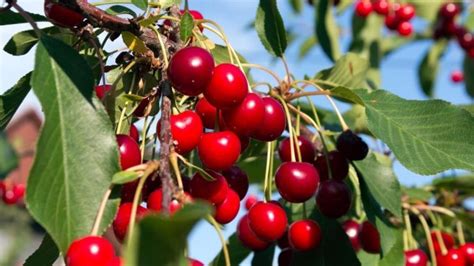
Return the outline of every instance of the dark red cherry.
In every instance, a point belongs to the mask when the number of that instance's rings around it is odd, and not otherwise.
[[[339,218],[346,214],[349,210],[351,206],[352,200],[352,194],[350,189],[344,182],[336,180],[328,180],[320,183],[320,187],[317,193],[316,202],[318,206],[321,213],[326,216],[330,218]]]
[[[201,94],[209,83],[211,79],[214,67],[214,60],[211,54],[204,49],[197,47],[188,47],[182,49],[175,53],[170,62],[168,69],[168,77],[175,89],[185,95],[194,96]]]
[[[466,266],[466,259],[463,253],[460,249],[452,248],[450,250],[449,248],[447,254],[439,254],[436,256],[437,264],[439,266]]]
[[[249,195],[245,201],[245,208],[248,210],[259,201],[258,197],[252,194],[250,195]]]
[[[141,164],[141,154],[140,149],[138,145],[130,136],[126,135],[117,135],[116,138],[118,145],[120,156],[120,162],[122,170],[125,170],[129,168]]]
[[[474,47],[474,35],[470,32],[460,30],[457,35],[457,39],[460,46],[465,50],[466,50],[470,49]]]
[[[459,14],[461,10],[459,6],[456,4],[451,2],[447,2],[442,5],[439,11],[439,13],[442,17],[446,19],[451,20],[457,15]]]
[[[451,234],[444,232],[439,232],[439,233],[444,244],[447,249],[450,249],[454,247],[455,242],[454,238]],[[432,231],[430,235],[431,235],[432,240],[434,249],[437,254],[441,254],[441,250],[440,243],[439,243],[436,231]]]
[[[351,131],[347,130],[341,133],[337,139],[337,148],[347,159],[352,160],[363,160],[367,155],[369,151],[368,145],[358,136]]]
[[[221,132],[207,133],[203,134],[199,143],[198,148],[198,154],[201,161],[205,167],[216,171],[223,170],[230,168],[237,160],[240,154],[241,149],[239,137],[230,131],[223,131]]]
[[[107,93],[111,90],[112,86],[110,85],[99,85],[95,87],[95,92],[97,97],[101,100],[104,98]]]
[[[283,235],[279,240],[278,238],[277,244],[280,249],[285,249],[290,247],[288,236],[288,231],[283,234]]]
[[[400,23],[397,28],[397,32],[401,35],[399,36],[409,36],[411,35],[413,31],[413,27],[411,23],[407,21],[404,21]]]
[[[141,100],[137,107],[135,109],[133,113],[134,116],[139,118],[144,117],[149,113],[148,108],[148,107],[150,104],[151,98],[149,97],[145,97],[145,98]]]
[[[454,83],[459,83],[463,81],[464,79],[464,75],[462,71],[456,70],[452,72],[451,73],[451,81]]]
[[[359,239],[360,231],[360,227],[359,223],[354,220],[350,219],[343,223],[342,226],[348,237],[355,252],[359,251],[361,247]]]
[[[304,219],[306,220],[301,220],[293,222],[290,226],[288,230],[288,237],[290,245],[293,249],[301,251],[308,251],[320,245],[321,237],[321,230],[318,224],[314,220]]]
[[[127,233],[128,228],[132,211],[132,203],[122,203],[119,208],[116,216],[113,222],[113,229],[116,237],[119,241],[123,241]],[[147,209],[139,205],[137,206],[136,219],[137,220],[141,219],[147,212]]]
[[[405,266],[427,266],[428,264],[428,257],[424,251],[420,249],[417,249],[413,250],[405,251]]]
[[[240,141],[241,145],[241,154],[245,152],[245,151],[248,147],[250,143],[250,138],[245,136],[239,136]]]
[[[328,165],[327,161],[328,159],[331,171],[332,178],[336,180],[342,180],[346,178],[348,174],[349,170],[349,163],[345,157],[337,150],[334,150],[329,152],[326,159],[325,155],[318,156],[314,164],[319,174],[321,182],[330,179],[329,176]]]
[[[270,97],[263,97],[262,99],[265,109],[265,113],[263,121],[258,129],[253,133],[252,137],[258,140],[263,141],[271,141],[275,140],[280,137],[284,130],[285,130],[286,124],[285,112],[281,104],[276,100]]]
[[[401,23],[397,16],[393,14],[388,14],[385,18],[384,22],[386,27],[391,30],[397,30],[400,23]]]
[[[275,182],[278,190],[282,197],[289,202],[298,203],[304,202],[311,198],[315,194],[319,184],[319,174],[313,165],[308,163],[290,162],[284,162],[278,168],[275,175]]]
[[[370,0],[359,0],[355,5],[355,12],[357,16],[363,17],[367,17],[372,11],[372,2],[371,4]]]
[[[223,171],[222,174],[226,179],[231,189],[232,188],[238,194],[240,199],[243,199],[247,193],[249,186],[249,179],[247,175],[240,167],[236,166],[232,166],[232,167],[228,169]]]
[[[248,212],[249,221],[249,225],[251,229],[255,234],[259,238],[265,241],[269,241],[270,242],[278,240],[286,231],[288,223],[286,213],[282,207],[275,203],[271,202],[257,202]]]
[[[415,7],[410,4],[402,4],[399,9],[395,11],[396,16],[402,21],[408,21],[412,19],[415,15]]]
[[[474,265],[474,243],[465,243],[465,244],[460,247],[460,248],[464,255],[467,263],[469,265]]]
[[[244,73],[237,67],[231,64],[221,64],[215,67],[212,77],[208,85],[204,91],[204,95],[209,102],[217,108],[220,109],[232,108],[238,106],[245,98],[248,93],[248,84]]]
[[[129,136],[133,139],[138,143],[139,143],[139,132],[136,126],[132,124],[130,127],[129,134]]]
[[[361,224],[359,236],[360,243],[363,250],[369,253],[376,254],[380,253],[381,249],[380,236],[378,231],[376,227],[368,221],[366,221]]]
[[[263,250],[267,248],[270,244],[270,243],[264,241],[258,238],[255,234],[250,228],[249,223],[249,219],[248,215],[244,215],[240,220],[237,226],[236,234],[241,243],[246,247],[252,250],[257,251]]]
[[[121,201],[122,203],[129,202],[133,202],[135,193],[138,185],[139,180],[134,180],[136,181],[129,182],[123,185],[121,191]],[[154,191],[157,187],[161,185],[161,182],[158,177],[155,181],[152,181],[152,178],[148,178],[143,187],[141,193],[142,193],[141,198],[142,200],[146,201],[150,193]],[[154,185],[158,183],[158,186]]]
[[[261,126],[265,113],[263,102],[259,95],[252,93],[248,93],[242,102],[237,106],[233,108],[225,109],[222,111],[222,115],[226,128],[233,131],[239,135],[245,136],[249,136],[256,130]]]
[[[191,111],[186,111],[175,115],[171,115],[170,119],[173,142],[176,152],[183,155],[188,153],[198,146],[204,129],[202,122],[200,118],[195,112]],[[157,126],[157,133],[159,134],[161,127],[161,120],[159,120]]]
[[[201,119],[205,128],[209,129],[213,129],[215,128],[215,124],[217,113],[217,109],[212,105],[204,98],[200,98],[195,107],[195,110]]]
[[[303,136],[298,136],[298,145],[300,150],[301,156],[301,161],[311,163],[314,161],[315,154],[315,150],[313,144],[308,139]],[[285,138],[282,142],[281,140],[278,150],[279,157],[282,162],[287,162],[291,161],[291,147],[289,138]],[[295,143],[294,145],[295,157],[298,161],[298,156]]]
[[[240,200],[239,195],[233,190],[228,188],[226,197],[222,203],[216,205],[215,208],[215,212],[214,217],[217,222],[221,224],[227,224],[234,220],[238,213],[240,208]]]
[[[45,14],[49,21],[56,25],[63,27],[72,28],[80,25],[85,18],[79,13],[60,4],[54,2],[50,0],[45,0],[44,5],[44,10]]]
[[[278,257],[278,266],[290,266],[292,261],[293,254],[293,250],[289,248],[285,248],[287,249],[282,249]]]
[[[373,9],[376,13],[380,15],[384,15],[384,16],[388,14],[389,12],[389,6],[390,6],[388,1],[386,0],[375,0],[372,5]]]
[[[200,173],[196,172],[191,180],[190,186],[191,188],[191,193],[194,198],[199,198],[207,200],[214,204],[218,204],[223,202],[226,198],[227,194],[228,186],[227,182],[223,176],[215,172],[209,172],[209,174],[215,179],[211,181],[206,180]]]
[[[80,239],[74,240],[69,247],[66,254],[65,261],[68,266],[82,266],[101,265],[105,265],[115,257],[114,247],[109,241],[104,238],[97,236],[87,236]]]

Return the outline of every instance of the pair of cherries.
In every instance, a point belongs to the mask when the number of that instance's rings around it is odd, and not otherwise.
[[[368,221],[365,221],[361,224],[354,220],[346,220],[342,225],[348,237],[355,252],[357,252],[362,248],[365,252],[373,254],[379,254],[381,251],[381,246],[380,237],[379,233],[377,229],[373,224]]]
[[[453,236],[445,232],[437,231],[431,232],[431,236],[434,248],[436,255],[437,265],[444,266],[455,266],[474,265],[474,243],[466,243],[462,245],[458,248],[455,248],[455,241]],[[447,250],[447,252],[443,254],[442,252],[440,240],[442,241]],[[438,238],[438,233],[441,239]]]
[[[7,184],[2,181],[0,181],[0,196],[5,204],[8,205],[13,205],[17,203],[24,197],[25,191],[26,188],[24,184],[14,184],[12,187],[8,188]]]

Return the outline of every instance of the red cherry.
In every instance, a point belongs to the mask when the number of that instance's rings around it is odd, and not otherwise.
[[[237,106],[233,108],[223,110],[222,113],[223,118],[226,128],[233,131],[239,135],[245,136],[249,136],[256,130],[261,126],[265,113],[263,102],[259,95],[252,93],[248,93],[242,102]]]
[[[110,85],[99,85],[95,87],[95,92],[97,97],[101,100],[103,100],[103,99],[107,93],[111,90],[112,86]]]
[[[138,143],[139,141],[139,132],[136,126],[132,124],[130,127],[129,134],[129,136],[133,139]]]
[[[149,105],[151,100],[150,97],[145,97],[147,98],[142,99],[138,105],[135,109],[133,113],[134,116],[139,118],[144,117],[146,116],[147,108]]]
[[[283,198],[289,202],[298,203],[304,202],[311,198],[315,193],[319,184],[319,174],[312,164],[295,162],[284,162],[278,168],[275,175],[275,181],[277,189]]]
[[[201,98],[197,103],[195,109],[196,113],[198,114],[202,121],[205,128],[210,129],[214,129],[215,127],[215,123],[217,115],[217,109],[212,105],[204,98]]]
[[[360,231],[360,227],[359,223],[354,220],[351,219],[344,222],[342,226],[348,237],[355,252],[359,251],[361,247],[359,239]]]
[[[6,190],[6,185],[1,179],[0,181],[0,196],[1,198],[7,189]]]
[[[459,32],[457,34],[457,39],[459,44],[464,50],[468,50],[472,48],[474,48],[474,35],[470,32],[459,30]]]
[[[18,199],[22,199],[24,196],[26,188],[24,184],[15,184],[12,189],[13,191],[13,192],[17,198]]]
[[[266,241],[275,241],[282,237],[286,230],[287,224],[287,218],[286,213],[282,207],[275,203],[271,202],[257,202],[248,212],[249,221],[249,225],[251,229],[255,234],[259,238]]]
[[[173,143],[175,146],[176,152],[183,155],[188,153],[198,146],[200,141],[203,130],[204,130],[202,122],[199,116],[195,112],[191,111],[185,111],[181,113],[176,115],[172,115],[170,118],[172,138],[173,138]],[[161,119],[157,126],[157,131],[159,135],[161,127]]]
[[[388,29],[393,30],[397,30],[400,23],[400,21],[396,15],[392,14],[388,14],[385,18],[385,25]]]
[[[443,242],[447,249],[450,249],[454,247],[455,240],[451,234],[444,232],[440,232],[441,237]],[[431,235],[432,240],[434,249],[437,254],[441,254],[441,250],[440,243],[439,243],[436,231],[432,231],[430,235]]]
[[[188,257],[189,265],[190,266],[204,266],[204,264],[200,261],[195,259],[189,258]]]
[[[238,106],[245,98],[248,93],[248,84],[244,73],[237,67],[231,64],[221,64],[215,67],[212,77],[208,85],[204,91],[204,95],[209,102],[217,108],[222,109],[230,108]]]
[[[376,254],[380,253],[381,249],[380,236],[378,231],[374,225],[367,221],[366,221],[361,224],[359,236],[360,243],[363,250],[369,253]]]
[[[231,189],[228,189],[226,197],[222,203],[216,205],[215,209],[216,209],[214,216],[215,220],[221,224],[225,224],[229,223],[233,220],[234,220],[238,213],[240,208],[240,200],[239,196],[236,192]]]
[[[158,188],[149,195],[147,202],[147,208],[152,211],[159,212],[162,210],[162,205],[163,193],[162,188]],[[173,198],[170,203],[169,208],[168,206],[169,214],[173,214],[182,208],[183,204],[182,202],[175,198]],[[192,198],[189,194],[185,192],[185,194],[187,198]]]
[[[127,202],[133,202],[135,193],[138,185],[138,180],[134,180],[136,181],[129,182],[123,185],[121,191],[121,201],[122,203]],[[148,178],[144,185],[142,189],[142,200],[147,200],[148,196],[152,192],[156,189],[156,185],[155,184],[161,185],[161,180],[160,182],[159,177],[158,177],[153,182],[151,178]]]
[[[302,220],[294,222],[291,224],[288,230],[288,236],[290,245],[293,249],[301,251],[307,251],[319,246],[321,239],[321,230],[319,226],[316,222],[312,220],[306,219],[307,220]]]
[[[395,13],[399,20],[404,21],[408,21],[412,19],[415,15],[415,7],[409,4],[404,4],[406,5],[400,5],[400,7]]]
[[[325,155],[318,156],[314,164],[319,174],[321,181],[329,180],[329,173],[328,168],[327,159],[329,160],[329,164],[331,169],[332,178],[336,180],[342,180],[346,178],[348,174],[349,170],[349,163],[343,154],[336,150],[328,152],[328,158],[326,159]]]
[[[452,20],[455,16],[459,14],[461,10],[459,6],[456,4],[451,2],[447,2],[442,5],[439,11],[439,14],[444,18],[448,20]]]
[[[113,222],[113,229],[116,237],[119,241],[123,241],[127,233],[128,227],[130,221],[132,210],[132,203],[124,203],[120,205],[120,206],[116,216]],[[138,220],[144,216],[147,212],[147,209],[143,207],[139,206],[137,206],[136,219]]]
[[[380,15],[384,15],[384,16],[388,14],[389,12],[389,2],[386,0],[375,0],[372,5],[373,9],[376,13]]]
[[[129,168],[141,164],[141,154],[140,149],[138,145],[130,136],[126,135],[116,135],[116,139],[118,144],[120,156],[120,164],[123,171]]]
[[[465,257],[466,261],[468,264],[469,265],[474,265],[474,243],[466,243],[460,247]]]
[[[349,188],[344,182],[336,180],[328,180],[320,183],[320,187],[317,193],[316,202],[318,206],[321,213],[326,216],[330,218],[339,218],[346,214],[349,210],[351,206],[352,200],[351,190]]]
[[[301,161],[311,163],[314,161],[315,154],[315,150],[313,144],[306,138],[302,136],[298,136],[298,145],[300,150],[301,156]],[[291,152],[290,139],[286,138],[282,141],[281,141],[278,149],[278,153],[280,158],[282,162],[287,162],[291,161]],[[298,156],[295,143],[294,146],[295,156],[298,160]]]
[[[63,27],[72,28],[80,25],[84,19],[84,18],[81,14],[62,5],[54,2],[50,0],[45,0],[44,5],[44,11],[47,18],[53,23],[59,26]]]
[[[413,27],[411,23],[407,21],[403,21],[398,25],[397,32],[402,36],[409,36],[411,35],[413,31]]]
[[[258,198],[258,197],[252,194],[248,196],[245,202],[245,206],[247,210],[250,210],[251,207],[257,203],[259,199]]]
[[[7,205],[13,205],[17,203],[19,199],[13,190],[6,190],[3,194],[2,198],[4,203]]]
[[[262,99],[265,109],[265,114],[263,120],[259,128],[253,133],[252,137],[258,140],[263,141],[272,141],[277,139],[282,134],[285,129],[286,125],[286,121],[284,109],[278,101],[270,97],[263,97]]]
[[[427,266],[428,264],[428,258],[426,254],[423,250],[419,249],[417,249],[413,250],[405,251],[405,266]]]
[[[249,219],[248,215],[244,215],[240,220],[237,226],[237,231],[236,229],[237,236],[241,243],[246,247],[252,250],[257,251],[263,250],[267,248],[269,245],[269,243],[259,239],[251,229],[249,225]]]
[[[120,257],[114,257],[113,259],[108,262],[107,266],[120,266],[124,265],[123,259]]]
[[[290,266],[291,264],[293,254],[293,250],[289,248],[285,248],[287,249],[282,249],[278,257],[278,266]]]
[[[366,0],[359,0],[355,5],[355,12],[357,16],[363,17],[367,17],[372,11],[372,4],[370,1]]]
[[[463,266],[467,265],[466,263],[466,259],[463,253],[460,249],[453,248],[448,250],[447,254],[443,255],[444,254],[438,254],[436,257],[437,265],[440,266]]]
[[[459,83],[463,81],[464,79],[464,75],[462,71],[456,70],[451,73],[451,81],[454,83]]]
[[[247,193],[249,186],[249,180],[247,175],[240,167],[236,166],[232,166],[232,167],[222,172],[222,174],[226,179],[231,189],[232,188],[238,194],[240,199],[243,199]]]
[[[217,204],[221,203],[225,200],[227,196],[228,186],[227,182],[223,176],[215,172],[208,173],[215,179],[211,181],[206,180],[200,173],[196,172],[191,180],[190,186],[191,188],[191,193],[194,198],[199,198],[207,200],[213,204]]]
[[[105,265],[114,258],[114,250],[113,246],[109,241],[104,238],[97,236],[87,236],[80,239],[74,240],[69,247],[65,259],[67,266],[78,266]]]
[[[204,19],[203,15],[198,11],[196,10],[189,10],[189,12],[195,21],[196,20],[200,20]],[[198,27],[200,30],[202,32],[204,28],[203,26],[199,24]],[[183,13],[183,11],[180,12]]]
[[[212,55],[207,51],[198,47],[188,47],[182,49],[175,53],[170,62],[168,69],[168,76],[174,88],[182,94],[190,96],[196,96],[202,93],[210,81],[211,79],[214,67],[214,61]]]
[[[207,133],[203,134],[199,143],[198,148],[198,154],[201,161],[205,167],[216,171],[223,170],[230,168],[237,160],[240,154],[241,149],[239,137],[230,131],[223,131],[221,132]]]

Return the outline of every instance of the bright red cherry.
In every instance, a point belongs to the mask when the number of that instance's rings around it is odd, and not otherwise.
[[[162,205],[163,193],[162,188],[158,188],[149,195],[147,202],[147,208],[152,211],[159,212],[162,210]],[[179,199],[173,198],[170,203],[168,210],[171,215],[182,208],[183,204]],[[187,198],[192,198],[189,194],[185,192],[185,194]]]
[[[289,202],[298,203],[304,202],[311,198],[315,194],[319,184],[319,174],[313,165],[308,163],[292,162],[284,162],[278,168],[275,175],[275,181],[277,189],[283,198]]]
[[[454,83],[459,83],[463,81],[464,79],[464,75],[462,71],[456,70],[451,73],[451,81]]]
[[[139,140],[139,132],[136,126],[132,124],[130,127],[129,134],[129,136],[133,138],[138,144]]]
[[[233,220],[234,220],[238,213],[240,208],[240,200],[239,196],[236,192],[231,189],[228,189],[227,194],[225,200],[221,203],[216,205],[215,208],[216,210],[214,216],[215,220],[221,224],[225,224],[229,223]]]
[[[336,150],[328,152],[327,159],[325,155],[318,156],[314,164],[319,174],[321,181],[324,181],[330,179],[329,176],[328,165],[327,161],[328,159],[331,171],[332,178],[336,180],[342,180],[346,178],[348,174],[349,170],[349,163],[343,154]]]
[[[380,253],[381,249],[380,237],[379,233],[377,229],[373,224],[368,221],[366,221],[361,224],[359,236],[360,243],[363,250],[369,253],[376,254]]]
[[[413,250],[405,251],[405,266],[427,266],[428,264],[428,257],[424,251],[420,249],[417,249]]]
[[[123,171],[129,168],[141,164],[141,154],[140,149],[138,145],[130,136],[126,135],[116,135],[116,139],[118,144],[120,156],[120,164]]]
[[[443,242],[446,248],[449,249],[453,248],[455,243],[454,237],[450,234],[445,232],[440,232],[440,235]],[[441,251],[440,243],[439,243],[436,231],[432,231],[430,235],[431,235],[432,240],[435,252],[440,255]]]
[[[293,250],[290,248],[285,248],[287,249],[282,249],[278,257],[278,266],[290,266],[291,264],[292,259],[293,255]]]
[[[400,5],[400,7],[395,13],[398,18],[402,21],[408,21],[412,19],[415,15],[415,7],[409,4],[403,4],[405,5]]]
[[[189,262],[189,266],[206,266],[200,261],[195,259],[189,258],[188,257]]]
[[[260,96],[254,93],[248,93],[242,102],[237,106],[233,108],[223,110],[222,113],[223,118],[226,128],[233,131],[239,135],[245,136],[249,136],[256,130],[260,127],[263,121],[265,114],[265,109],[262,100]]]
[[[311,163],[314,161],[315,154],[315,150],[313,144],[308,139],[303,136],[298,136],[298,145],[300,150],[301,156],[301,161]],[[285,138],[282,142],[281,140],[278,150],[278,154],[282,162],[287,162],[291,161],[291,147],[289,138]],[[294,148],[296,160],[298,160],[298,156],[295,143]]]
[[[189,12],[195,21],[196,20],[200,20],[204,19],[204,17],[199,11],[195,10],[189,10]],[[199,24],[198,27],[200,30],[202,32],[204,28],[203,26]],[[182,14],[185,12],[181,11]]]
[[[232,167],[228,169],[223,171],[222,174],[226,179],[231,189],[232,188],[238,194],[240,199],[243,199],[247,193],[249,186],[249,179],[247,175],[240,167],[236,166],[232,166]]]
[[[277,139],[282,134],[285,129],[286,125],[286,121],[284,109],[278,101],[270,97],[263,97],[262,99],[265,109],[265,113],[263,121],[258,129],[253,133],[252,137],[258,140],[263,141],[272,141]]]
[[[236,229],[237,236],[241,243],[246,247],[252,250],[257,251],[263,250],[267,248],[270,244],[270,243],[264,241],[258,238],[255,234],[251,229],[249,225],[249,219],[248,215],[244,215],[240,220],[237,226],[237,231]]]
[[[400,23],[400,21],[396,15],[392,14],[388,14],[385,18],[384,22],[386,27],[391,30],[397,30]]]
[[[17,203],[19,199],[18,197],[13,190],[7,190],[3,193],[2,198],[3,202],[7,205],[13,205]]]
[[[367,17],[372,11],[372,3],[368,0],[359,0],[355,5],[355,12],[357,16],[363,17]]]
[[[439,11],[439,13],[442,17],[446,19],[451,20],[457,15],[459,14],[461,10],[459,6],[456,4],[451,2],[447,2],[442,5]]]
[[[474,243],[466,243],[460,247],[465,257],[466,261],[468,264],[469,265],[474,265]]]
[[[202,121],[205,128],[210,129],[214,129],[215,127],[215,123],[217,115],[217,109],[212,105],[204,98],[200,98],[195,107],[195,112],[198,114]]]
[[[15,184],[12,189],[13,192],[17,198],[18,199],[22,199],[24,196],[26,188],[24,184]]]
[[[109,241],[104,238],[97,236],[87,236],[80,239],[74,240],[69,247],[65,259],[67,266],[81,266],[102,265],[106,265],[115,257],[113,245]]]
[[[195,112],[191,111],[185,111],[179,114],[173,115],[170,118],[172,138],[173,138],[173,143],[177,152],[184,155],[188,153],[198,146],[200,141],[203,130],[204,130],[202,122],[199,116]],[[161,119],[157,126],[157,131],[159,135],[161,127]]]
[[[403,21],[398,25],[397,32],[402,36],[409,36],[411,35],[413,31],[413,27],[411,23],[407,21]]]
[[[205,167],[216,171],[223,170],[230,168],[237,160],[240,154],[241,148],[239,137],[230,131],[224,131],[220,132],[208,133],[203,134],[199,143],[198,148],[198,154],[201,161]]]
[[[211,80],[214,67],[214,60],[211,54],[204,49],[197,47],[188,47],[182,49],[175,53],[170,62],[168,69],[168,76],[174,88],[178,91],[185,95],[192,96],[196,96],[202,93]]]
[[[388,14],[389,12],[389,2],[386,0],[375,0],[372,5],[373,9],[376,13],[380,15],[384,15],[384,16]]]
[[[50,0],[45,0],[44,5],[44,11],[47,18],[53,23],[59,26],[63,27],[72,28],[80,25],[84,19],[84,18],[81,14],[62,5],[54,2]]]
[[[191,180],[190,186],[191,188],[191,193],[194,198],[199,198],[207,200],[214,204],[219,204],[223,202],[227,197],[228,185],[226,179],[221,175],[215,172],[209,172],[209,174],[215,179],[211,181],[206,180],[199,172],[196,172]]]
[[[110,261],[108,262],[107,266],[123,266],[124,264],[123,259],[120,257],[115,257]]]
[[[107,93],[111,90],[112,86],[110,85],[99,85],[95,87],[95,92],[97,97],[101,100],[104,98]]]
[[[204,91],[204,95],[208,101],[218,109],[223,109],[235,107],[239,105],[244,100],[248,93],[248,83],[245,74],[237,67],[231,64],[221,64],[216,66],[210,82]]]
[[[469,264],[466,264],[466,259],[463,253],[460,249],[452,248],[447,250],[447,254],[443,255],[444,254],[438,254],[436,257],[437,265],[440,266],[464,266]]]
[[[316,222],[312,220],[307,219],[305,220],[301,220],[293,222],[290,226],[288,230],[288,237],[290,245],[293,249],[301,251],[307,251],[319,246],[321,239],[321,230],[319,226]]]
[[[286,213],[282,207],[275,203],[271,202],[258,202],[250,209],[248,213],[249,221],[249,225],[251,229],[255,234],[259,238],[265,241],[275,241],[282,237],[282,235],[286,232],[286,228],[288,224],[287,219]]]
[[[321,213],[327,217],[332,218],[339,218],[346,214],[349,210],[351,206],[352,200],[352,196],[350,188],[342,181],[334,180],[328,180],[320,183],[320,187],[317,193],[316,202],[318,206]]]
[[[361,247],[359,239],[360,229],[360,224],[354,220],[351,219],[344,222],[342,226],[348,237],[355,252],[359,251]]]
[[[127,233],[128,228],[132,211],[132,203],[124,203],[120,205],[120,206],[116,216],[113,222],[113,229],[116,237],[119,241],[123,241]],[[136,219],[138,220],[144,216],[147,212],[147,209],[139,205],[137,206]]]
[[[248,210],[259,201],[258,197],[252,194],[248,196],[245,202],[245,208]]]

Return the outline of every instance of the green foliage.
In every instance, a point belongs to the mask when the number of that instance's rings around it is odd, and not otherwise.
[[[462,190],[467,191],[470,193],[474,192],[474,175],[463,175],[459,176],[455,176],[438,178],[432,181],[433,186],[438,189],[444,189],[452,191],[453,190]]]
[[[112,180],[112,184],[116,184],[119,185],[134,181],[138,179],[139,177],[138,173],[137,172],[129,171],[121,171],[113,175]]]
[[[58,248],[50,236],[46,234],[37,250],[31,255],[27,258],[23,266],[27,266],[48,265],[52,265],[56,261],[59,256],[59,252]]]
[[[410,0],[406,2],[408,2],[412,4],[415,7],[417,16],[421,17],[429,22],[433,22],[437,19],[439,18],[438,14],[440,6],[446,1],[440,0],[423,1],[411,0]]]
[[[148,0],[131,0],[132,4],[133,4],[137,7],[143,10],[146,10],[148,6]]]
[[[474,60],[467,55],[464,58],[463,64],[464,78],[465,85],[467,94],[472,98],[474,98]]]
[[[317,39],[318,39],[322,49],[325,53],[332,61],[336,61],[341,55],[339,44],[339,30],[336,23],[332,9],[332,1],[328,0],[320,0],[315,6],[316,15],[315,30]]]
[[[0,26],[16,24],[27,23],[27,21],[18,13],[14,12],[10,10],[7,10],[0,13]],[[49,21],[44,16],[31,13],[27,12],[33,20],[38,22],[43,21]]]
[[[180,5],[182,1],[180,0],[159,0],[159,5],[160,3],[161,8],[167,8],[172,6],[173,5]]]
[[[187,11],[183,14],[183,15],[181,19],[180,28],[180,37],[182,41],[185,41],[192,36],[192,32],[194,28],[194,20],[191,14]]]
[[[318,41],[314,35],[313,35],[309,37],[300,45],[298,57],[300,60],[307,56],[310,51],[314,48],[315,48],[318,43]]]
[[[110,7],[105,10],[108,14],[115,15],[129,15],[135,18],[137,15],[133,10],[124,6],[119,5],[115,5]]]
[[[271,246],[264,250],[255,252],[254,251],[254,255],[252,259],[252,265],[258,266],[261,265],[272,265],[275,252],[275,245],[271,245]]]
[[[231,265],[240,265],[244,259],[245,260],[248,257],[251,252],[251,251],[242,245],[236,234],[237,233],[235,233],[231,235],[227,241],[227,248],[231,251],[230,254],[230,259]],[[210,264],[210,265],[215,266],[225,266],[225,262],[224,255],[223,251],[221,250],[218,254],[213,260]]]
[[[31,88],[30,84],[31,72],[21,78],[17,83],[17,84],[0,96],[0,130],[4,130],[12,118],[16,111],[23,101],[29,92]]]
[[[255,22],[255,28],[260,39],[264,47],[272,54],[279,57],[282,57],[286,49],[287,45],[287,38],[285,29],[282,18],[278,10],[277,4],[276,0],[260,0],[259,5],[257,11]]]
[[[290,0],[290,5],[293,11],[298,14],[301,13],[305,5],[304,0]]]
[[[29,52],[34,46],[38,42],[38,38],[34,30],[26,30],[28,31],[23,31],[15,34],[7,43],[4,48],[4,51],[12,55],[23,55]],[[52,28],[43,29],[44,32],[58,32],[58,29],[55,27],[50,27]]]
[[[423,58],[418,68],[418,74],[420,85],[423,91],[426,96],[433,97],[433,91],[439,66],[439,61],[442,56],[447,48],[448,42],[446,39],[441,39],[434,44],[427,52]]]
[[[8,141],[6,134],[2,131],[0,131],[0,180],[5,178],[9,173],[11,170],[15,169],[18,165],[18,159],[13,148]]]
[[[348,53],[339,59],[338,59],[333,67],[321,71],[315,76],[316,80],[316,83],[325,89],[333,89],[339,87],[344,87],[352,89],[362,87],[364,83],[369,69],[369,65],[367,61],[356,54],[352,53]]]

